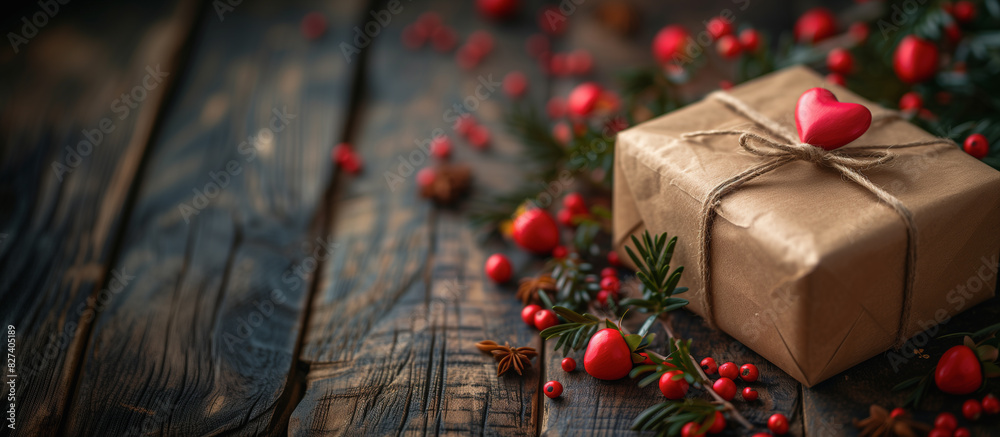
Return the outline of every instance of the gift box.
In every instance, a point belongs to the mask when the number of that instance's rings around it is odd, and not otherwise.
[[[812,386],[904,341],[995,295],[1000,251],[1000,173],[971,157],[950,141],[939,139],[902,119],[899,114],[866,101],[845,88],[828,83],[806,67],[791,67],[763,77],[618,133],[614,180],[614,241],[623,261],[628,259],[622,246],[631,244],[629,236],[647,230],[679,237],[672,264],[685,266],[680,286],[690,287],[688,308],[786,371],[807,386]],[[813,87],[827,88],[842,102],[860,103],[872,112],[871,126],[861,137],[830,153],[797,141],[795,111],[799,96]]]

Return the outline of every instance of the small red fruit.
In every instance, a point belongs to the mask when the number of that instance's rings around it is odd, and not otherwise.
[[[616,380],[624,377],[632,370],[631,352],[620,332],[616,329],[608,328],[599,331],[593,335],[587,347],[584,359],[584,366],[587,373],[596,378],[604,380]]]
[[[953,431],[940,428],[935,428],[930,431],[927,437],[953,437]]]
[[[527,250],[537,254],[550,254],[559,242],[559,233],[557,225],[549,213],[542,209],[536,208],[524,212],[515,219],[513,225],[513,238],[518,245]]]
[[[723,35],[716,43],[716,49],[720,55],[727,59],[731,59],[737,57],[741,52],[741,47],[740,43],[736,37],[732,35]]]
[[[738,366],[734,363],[730,362],[726,362],[718,367],[718,371],[720,376],[734,380],[739,377],[739,370]]]
[[[480,125],[476,125],[469,128],[467,138],[471,145],[479,149],[484,149],[489,146],[491,137],[490,131],[487,127]]]
[[[938,68],[938,49],[933,42],[922,39],[914,35],[908,35],[901,40],[893,55],[893,67],[898,77],[904,82],[912,84],[922,82],[934,76]]]
[[[431,153],[436,157],[443,160],[449,159],[451,155],[452,145],[451,140],[446,136],[441,136],[433,138],[431,145]]]
[[[854,60],[850,52],[842,48],[835,48],[828,53],[827,60],[827,65],[830,71],[846,75],[852,72]]]
[[[561,383],[557,381],[548,381],[543,387],[543,391],[546,396],[550,398],[555,398],[560,396],[563,391],[563,387]]]
[[[848,28],[848,33],[858,44],[865,42],[870,34],[870,30],[868,24],[864,22],[857,22],[852,24]]]
[[[759,377],[759,372],[756,366],[752,364],[745,364],[740,367],[740,378],[747,382],[755,382]]]
[[[567,101],[567,108],[570,114],[577,117],[587,117],[594,110],[603,91],[599,84],[592,82],[587,82],[577,86],[569,95]]]
[[[652,48],[653,53],[656,59],[662,64],[667,64],[674,60],[675,55],[677,55],[682,51],[690,36],[687,30],[678,25],[671,25],[665,27],[658,32],[654,38]]]
[[[434,30],[431,34],[431,44],[436,51],[443,53],[447,53],[454,49],[458,42],[458,37],[456,31],[450,28],[442,26]]]
[[[735,396],[736,392],[736,388],[735,384],[732,379],[726,377],[722,377],[713,383],[713,390],[721,397],[725,400],[728,401],[732,400]]]
[[[745,387],[742,391],[742,397],[747,401],[755,401],[759,398],[759,393],[754,389],[750,387]]]
[[[976,15],[976,6],[972,1],[962,0],[955,3],[951,15],[960,23],[967,23],[972,21]]]
[[[714,419],[708,430],[708,434],[716,434],[720,433],[724,430],[726,426],[726,422],[724,416],[720,411],[716,411],[714,415]]]
[[[911,91],[906,93],[900,98],[899,105],[899,110],[904,111],[915,112],[921,109],[923,105],[923,100],[919,93]]]
[[[600,290],[596,295],[596,300],[602,305],[606,305],[610,293],[606,290]]]
[[[523,321],[530,327],[534,328],[535,324],[534,320],[535,314],[542,310],[541,306],[535,304],[531,304],[524,307],[521,312],[521,316]]]
[[[485,263],[485,272],[490,279],[497,283],[503,283],[508,281],[512,274],[512,267],[510,261],[505,255],[497,253],[490,256]]]
[[[540,28],[546,33],[554,36],[559,35],[564,33],[568,26],[568,19],[565,14],[562,13],[558,7],[552,6],[547,6],[542,9],[538,17],[538,23]]]
[[[606,276],[601,279],[600,284],[601,288],[608,291],[613,293],[617,293],[620,289],[620,280],[615,276]]]
[[[562,369],[567,372],[573,372],[576,368],[576,362],[573,358],[567,357],[562,360],[561,365]]]
[[[952,437],[971,437],[971,432],[968,428],[964,427],[959,427],[961,428],[957,428],[952,434]]]
[[[723,17],[717,16],[708,21],[705,28],[714,39],[718,39],[724,36],[733,34],[733,26],[731,22]]]
[[[573,192],[575,193],[570,193],[563,198],[562,202],[564,207],[565,207],[571,211],[578,213],[586,213],[587,211],[586,203],[582,195],[579,193]]]
[[[833,13],[827,9],[820,7],[809,10],[805,13],[796,21],[793,31],[796,41],[811,43],[815,43],[834,35],[836,32],[836,22]]]
[[[681,433],[681,437],[699,437],[704,436],[704,432],[699,432],[701,425],[695,422],[689,422],[682,427]]]
[[[989,153],[989,144],[987,138],[982,134],[977,133],[968,136],[964,141],[963,148],[968,154],[978,159],[982,159]]]
[[[942,391],[949,394],[962,395],[971,393],[980,387],[982,383],[982,367],[976,354],[970,347],[959,345],[951,348],[944,353],[937,364],[934,375],[936,385]]]
[[[982,400],[981,404],[984,412],[989,415],[993,415],[1000,414],[1000,401],[997,397],[992,394],[987,394]]]
[[[957,427],[957,420],[955,415],[949,412],[944,412],[939,414],[936,418],[934,422],[934,427],[949,431],[949,432],[955,430]]]
[[[713,357],[707,357],[700,361],[700,365],[707,375],[715,374],[718,370],[718,366]]]
[[[510,17],[516,13],[520,3],[516,0],[477,0],[477,5],[479,12],[488,18],[498,20],[502,20]]]
[[[528,81],[525,75],[518,71],[514,71],[507,74],[504,78],[502,84],[504,92],[511,98],[519,98],[524,96],[528,85]]]
[[[964,402],[962,406],[962,413],[965,418],[971,421],[975,421],[979,419],[982,413],[982,407],[978,400],[973,399],[969,399]]]
[[[558,319],[555,312],[550,309],[544,309],[534,314],[534,323],[536,328],[541,331],[558,324]]]
[[[566,257],[568,254],[568,250],[563,246],[559,245],[554,248],[552,252],[552,256],[557,259],[561,259]]]
[[[610,267],[607,267],[603,269],[602,268],[601,275],[602,278],[607,277],[617,277],[617,272],[615,269]]]
[[[425,167],[418,172],[416,176],[416,181],[420,187],[425,187],[433,184],[436,178],[436,172],[433,168],[429,167]]]
[[[660,378],[659,383],[659,387],[663,395],[668,399],[675,400],[679,400],[684,398],[689,388],[689,383],[683,378],[683,372],[676,370],[664,373]],[[679,378],[675,380],[675,376]]]
[[[760,46],[760,33],[755,29],[744,29],[739,35],[740,44],[745,51],[750,52],[756,52]]]
[[[617,252],[613,251],[610,251],[607,255],[607,259],[609,263],[613,266],[620,266],[620,258]]]
[[[830,73],[825,76],[825,80],[830,83],[836,84],[841,86],[845,86],[846,80],[842,74],[838,73]]]
[[[763,433],[756,433],[751,436],[753,437],[772,437],[772,435],[768,433]]]
[[[895,418],[904,416],[908,415],[907,411],[905,409],[901,408],[894,408],[890,413],[890,418]]]
[[[771,416],[768,420],[768,427],[774,434],[779,435],[783,435],[787,433],[789,428],[789,423],[787,417],[780,413],[776,413]]]
[[[557,213],[557,219],[559,223],[566,227],[575,227],[574,218],[575,216],[573,212],[567,209],[560,209]]]

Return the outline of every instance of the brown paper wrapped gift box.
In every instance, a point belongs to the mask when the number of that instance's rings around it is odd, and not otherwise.
[[[712,315],[706,314],[698,264],[703,202],[719,184],[767,159],[741,150],[735,135],[680,138],[691,131],[719,129],[764,130],[717,99],[707,99],[619,133],[617,140],[614,198],[614,241],[623,258],[629,235],[645,230],[679,236],[672,264],[686,267],[680,285],[691,287],[689,307],[809,387],[892,347],[895,343],[995,295],[1000,240],[1000,174],[949,143],[889,150],[893,161],[862,171],[873,183],[895,196],[913,213],[916,235],[909,318],[903,317],[908,234],[900,215],[870,192],[833,169],[804,161],[794,161],[766,173],[720,199],[710,237],[710,256]],[[877,119],[892,113],[822,79],[807,68],[792,67],[729,90],[732,97],[795,132],[794,110],[798,96],[811,87],[827,87],[842,101],[865,104]],[[846,146],[890,145],[933,139],[930,134],[903,120],[889,118]]]

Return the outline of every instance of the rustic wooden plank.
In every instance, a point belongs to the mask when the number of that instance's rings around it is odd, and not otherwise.
[[[473,150],[453,132],[445,111],[475,95],[481,79],[498,81],[510,70],[519,69],[528,75],[537,104],[545,94],[542,72],[522,54],[525,41],[534,25],[497,26],[467,19],[473,5],[436,2],[427,6],[407,7],[369,50],[371,83],[361,135],[355,142],[368,163],[365,175],[345,181],[333,205],[336,212],[331,233],[340,246],[323,273],[323,282],[313,304],[310,328],[301,358],[310,368],[305,396],[293,415],[289,434],[300,435],[358,433],[441,432],[461,434],[536,434],[539,364],[522,378],[512,374],[496,378],[494,361],[474,348],[474,342],[489,339],[539,347],[539,337],[519,321],[520,304],[513,297],[513,284],[500,288],[483,279],[482,265],[497,243],[485,246],[474,238],[462,209],[433,212],[426,202],[418,198],[412,173],[393,191],[386,184],[385,171],[398,172],[401,161],[420,151],[413,141],[427,139],[436,127],[452,136],[454,161],[473,165],[476,189],[509,189],[516,185],[518,144],[504,132],[502,118],[507,104],[497,89],[477,102],[473,115],[493,132],[493,144],[486,153]],[[439,12],[463,39],[474,29],[486,26],[496,38],[494,52],[473,72],[461,72],[452,55],[407,51],[399,44],[402,27],[427,10]],[[519,253],[515,263],[528,262]],[[396,74],[405,67],[407,77]],[[417,162],[416,170],[428,164]]]
[[[141,178],[136,204],[123,236],[123,249],[113,265],[133,277],[127,286],[104,302],[86,350],[66,432],[73,434],[119,435],[124,433],[205,434],[274,434],[283,430],[295,384],[291,381],[309,288],[301,285],[312,273],[317,259],[327,252],[310,227],[332,171],[330,148],[340,139],[346,118],[352,69],[337,47],[349,37],[361,4],[347,3],[244,1],[230,10],[210,2],[188,67]],[[330,31],[316,42],[305,39],[299,29],[304,14],[318,9],[330,20]]]
[[[961,343],[961,338],[938,339],[941,335],[958,332],[973,332],[1000,320],[1000,296],[997,296],[928,331],[926,335],[913,336],[910,345],[923,351],[916,355],[911,348],[897,351],[891,350],[872,358],[813,387],[803,389],[803,406],[807,435],[818,436],[853,434],[857,431],[851,424],[852,420],[868,417],[869,405],[876,404],[891,410],[902,405],[911,391],[891,392],[892,387],[904,380],[931,372],[945,350]],[[961,405],[966,399],[975,398],[980,400],[985,393],[1000,393],[1000,385],[994,381],[987,385],[987,391],[965,396],[947,395],[932,387],[919,409],[909,408],[915,419],[931,425],[937,414],[947,411],[959,416],[959,425],[970,429],[973,435],[980,436],[996,435],[998,420],[987,416],[977,422],[970,422],[962,418]]]
[[[0,302],[0,324],[16,328],[16,435],[55,435],[66,412],[71,387],[92,320],[101,307],[91,299],[107,281],[129,193],[159,113],[180,68],[182,47],[188,39],[198,11],[194,1],[156,1],[139,4],[90,3],[85,8],[49,2],[45,13],[35,2],[9,15],[10,30],[28,41],[4,46],[0,54],[0,101],[5,102],[0,122],[0,202],[4,205],[0,230]],[[45,25],[32,31],[20,19],[22,15]],[[149,70],[166,72],[148,80]],[[125,104],[122,95],[134,96]]]

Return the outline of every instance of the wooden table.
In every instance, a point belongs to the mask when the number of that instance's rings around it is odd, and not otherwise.
[[[538,31],[533,18],[500,25],[477,18],[469,1],[404,1],[368,46],[345,58],[343,49],[387,4],[353,1],[156,1],[65,4],[26,43],[0,53],[0,96],[3,101],[0,254],[0,322],[16,329],[16,435],[481,434],[526,435],[625,434],[637,413],[661,399],[655,386],[639,390],[632,381],[604,382],[559,369],[561,356],[522,323],[512,285],[496,286],[482,276],[483,260],[496,250],[512,254],[519,276],[537,273],[540,263],[496,239],[482,240],[468,224],[469,205],[439,210],[418,197],[413,174],[403,175],[403,184],[388,184],[385,172],[397,172],[436,127],[450,133],[445,111],[475,95],[477,86],[519,69],[530,78],[528,103],[540,108],[550,95],[565,95],[573,82],[549,78],[526,53],[525,40]],[[760,430],[773,411],[789,414],[794,435],[853,435],[850,419],[865,417],[870,403],[896,407],[905,395],[888,391],[893,384],[933,367],[933,360],[914,356],[894,372],[887,355],[876,357],[814,388],[804,387],[725,334],[707,328],[699,318],[683,312],[673,320],[680,335],[695,338],[695,355],[760,365],[762,400],[742,410]],[[721,0],[670,8],[652,0],[636,1],[642,23],[634,41],[613,36],[597,25],[593,11],[602,1],[588,0],[577,7],[569,34],[555,42],[555,49],[589,48],[596,57],[595,79],[608,81],[621,70],[649,63],[648,42],[656,29],[670,21],[695,27],[732,3]],[[510,103],[499,89],[478,97],[474,116],[494,133],[491,148],[483,154],[457,140],[454,159],[474,167],[476,195],[508,190],[523,176],[518,140],[504,130],[503,116]],[[496,36],[495,52],[471,72],[459,69],[452,54],[405,49],[400,40],[403,27],[433,9],[463,37],[481,27]],[[495,377],[494,363],[473,346],[484,338],[532,346],[542,351],[527,375]],[[787,30],[798,12],[777,1],[760,1],[739,20]],[[333,146],[343,140],[353,143],[366,162],[362,175],[339,172],[329,156]],[[941,328],[950,332],[983,326],[1000,314],[996,298]],[[310,11],[320,11],[330,20],[328,32],[315,42],[301,36],[300,21]],[[936,410],[957,411],[957,398],[934,395],[918,417],[930,422]],[[560,379],[567,389],[558,401],[541,397],[539,387],[549,379]],[[976,435],[997,434],[1000,423],[995,417],[973,428]],[[935,357],[950,344],[931,340],[925,351]],[[21,30],[20,15],[11,15],[3,29]],[[714,85],[722,75],[715,71],[700,82]]]

